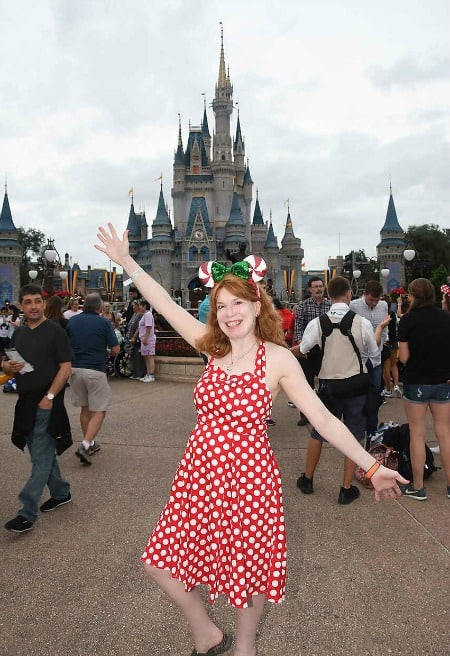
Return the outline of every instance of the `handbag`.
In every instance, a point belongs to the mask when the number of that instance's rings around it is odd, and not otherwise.
[[[369,449],[369,453],[382,465],[390,469],[398,471],[399,460],[397,451],[391,447],[381,443],[373,446]],[[355,471],[355,477],[366,489],[373,489],[373,485],[370,479],[365,479],[365,470],[359,466]]]

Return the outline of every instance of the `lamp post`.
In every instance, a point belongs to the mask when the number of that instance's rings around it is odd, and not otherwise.
[[[380,272],[383,289],[383,292],[386,293],[387,291],[387,279],[390,273],[390,269],[388,268],[382,268]]]
[[[361,270],[357,269],[354,269],[352,273],[352,280],[351,287],[354,294],[356,297],[358,294],[359,288],[358,281],[362,274]]]
[[[403,256],[405,260],[405,282],[407,287],[410,281],[412,269],[412,264],[410,264],[416,256],[416,252],[413,248],[408,248],[403,251]]]
[[[54,245],[54,239],[49,238],[44,250],[42,251],[41,259],[44,271],[43,280],[43,288],[49,296],[53,295],[53,284],[54,270],[60,260],[59,255]]]

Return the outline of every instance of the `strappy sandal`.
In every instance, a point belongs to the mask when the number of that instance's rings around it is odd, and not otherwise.
[[[217,645],[211,648],[206,652],[198,653],[195,648],[190,655],[192,656],[218,656],[228,651],[231,647],[233,643],[233,635],[224,633],[222,641]]]

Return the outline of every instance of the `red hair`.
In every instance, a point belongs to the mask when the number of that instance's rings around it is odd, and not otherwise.
[[[232,274],[226,274],[222,280],[214,286],[210,294],[210,311],[208,317],[206,333],[196,343],[196,348],[203,353],[208,353],[216,357],[223,357],[231,351],[231,345],[229,339],[220,328],[217,319],[217,295],[221,289],[225,289],[238,298],[255,303],[259,301],[261,305],[260,315],[256,318],[255,335],[259,341],[268,341],[286,347],[280,316],[273,306],[272,301],[261,286],[256,286],[253,282],[242,279]]]

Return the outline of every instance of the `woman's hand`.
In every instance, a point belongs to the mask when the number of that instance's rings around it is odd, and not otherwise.
[[[373,485],[375,492],[375,499],[378,503],[383,495],[387,499],[395,499],[402,494],[398,484],[399,483],[406,485],[410,482],[406,479],[405,479],[396,471],[383,466],[380,466],[370,479]]]
[[[122,267],[123,263],[129,255],[128,229],[123,234],[122,239],[118,236],[114,227],[111,223],[107,223],[109,231],[101,225],[98,229],[97,237],[103,246],[94,243],[94,247],[101,252],[105,253],[109,258]]]

